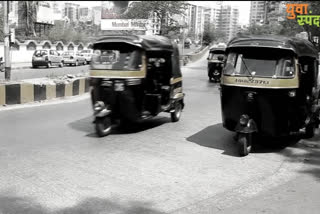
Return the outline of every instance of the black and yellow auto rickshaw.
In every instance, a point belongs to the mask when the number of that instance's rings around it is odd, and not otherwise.
[[[162,112],[166,112],[170,113],[172,122],[178,121],[184,106],[184,94],[182,91],[182,76],[179,63],[179,53],[177,45],[165,37],[159,36],[131,36],[117,35],[115,36],[106,36],[96,41],[93,45],[94,54],[93,55],[90,70],[90,80],[92,103],[94,112],[96,132],[100,136],[107,136],[111,131],[112,125],[118,122],[126,124],[155,116]]]
[[[269,36],[245,36],[237,37],[230,41],[226,49],[227,57],[226,63],[221,80],[221,101],[223,125],[226,129],[237,133],[236,138],[238,142],[240,155],[244,156],[248,154],[257,136],[262,136],[274,138],[288,136],[294,134],[304,134],[304,137],[309,138],[313,136],[315,130],[319,125],[319,108],[318,101],[319,97],[318,58],[318,53],[313,44],[306,40],[295,38],[289,38],[278,36]]]
[[[220,82],[220,81],[222,70],[224,66],[225,52],[225,48],[223,47],[214,47],[209,50],[209,55],[207,59],[208,61],[208,65],[207,70],[208,68],[208,73],[209,81]]]

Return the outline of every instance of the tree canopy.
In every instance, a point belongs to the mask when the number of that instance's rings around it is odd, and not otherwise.
[[[185,10],[187,7],[187,3],[184,1],[143,1],[139,2],[134,2],[127,11],[121,18],[136,19],[144,19],[153,18],[159,20],[160,24],[160,35],[170,36],[170,34],[176,33],[181,28],[177,22],[173,17],[175,15],[184,15]]]

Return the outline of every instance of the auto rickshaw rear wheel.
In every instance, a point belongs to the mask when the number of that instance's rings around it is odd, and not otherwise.
[[[95,123],[96,133],[97,133],[99,137],[103,137],[109,135],[111,131],[111,127],[112,123],[111,117],[107,116],[103,117],[97,117],[95,121]]]
[[[172,122],[176,122],[179,121],[179,120],[181,116],[182,109],[182,105],[181,102],[176,102],[175,105],[175,111],[173,112],[171,112],[171,120]]]
[[[239,133],[238,136],[238,143],[239,155],[242,156],[246,156],[251,152],[252,144],[252,133],[246,133],[248,134],[243,133]]]

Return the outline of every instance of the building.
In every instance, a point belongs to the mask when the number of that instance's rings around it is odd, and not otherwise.
[[[217,29],[225,34],[227,40],[229,40],[236,36],[237,32],[238,34],[239,26],[239,9],[230,5],[223,5],[222,4],[221,9],[219,16],[219,19],[217,23]]]
[[[56,22],[56,20],[63,20],[63,11],[62,7],[57,3],[59,2],[53,2],[53,15],[54,13],[53,18]]]
[[[218,15],[220,15],[220,10],[217,8],[205,8],[204,11],[204,30],[211,31],[211,30],[216,29],[217,25]]]
[[[101,6],[94,6],[96,7],[92,7],[92,14],[93,24],[96,25],[100,25],[101,23],[101,10],[102,10]]]
[[[80,5],[79,4],[71,3],[65,3],[64,6],[64,13],[63,11],[64,16],[65,18],[65,16],[69,18],[71,22],[75,22],[79,21],[79,9]]]
[[[27,2],[29,7],[29,11],[31,10],[30,8],[37,8],[36,13],[35,21],[33,23],[35,31],[35,33],[39,36],[48,33],[53,26],[54,24],[54,13],[53,6],[51,1],[42,1],[38,2],[38,6],[36,7],[34,6],[35,2],[19,1],[18,2],[18,24],[16,30],[20,32],[25,32],[27,28],[27,23],[26,12],[27,14],[26,7]]]
[[[87,7],[80,7],[79,10],[79,21],[82,22],[89,24],[93,24],[93,18],[92,9]]]
[[[277,24],[281,21],[285,20],[286,12],[286,8],[285,1],[253,1],[251,2],[250,13],[250,25],[257,24]]]
[[[250,25],[256,24],[259,23],[264,23],[266,19],[266,1],[253,1],[251,2],[250,11],[250,16],[249,21]]]
[[[266,4],[266,18],[265,23],[270,24],[279,24],[279,22],[284,21],[286,17],[287,13],[286,12],[286,5],[285,1],[267,1]]]

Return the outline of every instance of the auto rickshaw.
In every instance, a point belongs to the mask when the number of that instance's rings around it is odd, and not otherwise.
[[[90,80],[92,104],[94,112],[96,133],[100,136],[105,136],[110,133],[113,125],[119,122],[127,125],[145,119],[156,116],[161,112],[166,112],[171,114],[171,121],[175,122],[179,120],[184,106],[184,94],[182,91],[182,76],[179,63],[179,53],[177,45],[168,38],[160,36],[147,36],[109,35],[97,40],[93,45],[93,52],[92,61],[90,67]]]
[[[222,70],[224,66],[224,61],[225,55],[224,57],[225,52],[225,48],[221,47],[214,47],[209,50],[209,55],[207,59],[208,61],[208,73],[209,81],[220,82],[220,81]]]
[[[289,136],[295,134],[309,138],[313,137],[315,129],[319,127],[319,80],[318,65],[319,65],[317,49],[309,41],[301,39],[267,35],[268,36],[246,36],[236,37],[229,42],[226,50],[227,58],[226,63],[221,80],[221,102],[223,126],[227,129],[237,133],[235,138],[239,146],[239,154],[242,156],[248,155],[258,136],[270,137],[273,138]]]

